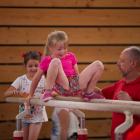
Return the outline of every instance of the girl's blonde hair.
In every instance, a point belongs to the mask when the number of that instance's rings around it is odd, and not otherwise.
[[[44,51],[43,55],[44,53],[44,56],[48,56],[51,55],[51,51],[49,50],[48,46],[53,47],[60,41],[61,41],[65,44],[63,45],[67,45],[68,43],[68,39],[67,34],[63,31],[54,30],[54,31],[49,34],[47,40]]]

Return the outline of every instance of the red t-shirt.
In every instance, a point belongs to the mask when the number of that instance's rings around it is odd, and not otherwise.
[[[140,101],[140,77],[138,78],[134,81],[127,83],[126,84],[126,79],[120,80],[122,81],[117,82],[113,85],[102,89],[102,92],[105,98],[108,99],[118,100],[116,94],[121,90],[127,92],[133,101]],[[115,128],[121,124],[124,123],[125,119],[125,115],[121,113],[113,113],[112,122],[111,135],[111,139],[114,140],[115,140],[114,133]],[[132,126],[124,133],[123,134],[123,140],[126,140],[128,132],[130,132],[134,130],[136,126],[140,123],[140,118],[136,115],[133,116],[133,121],[134,121]]]
[[[140,140],[140,124],[138,125],[137,126],[133,132],[129,132],[127,136],[127,140]]]

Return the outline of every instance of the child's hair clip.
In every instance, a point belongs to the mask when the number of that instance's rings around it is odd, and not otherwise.
[[[26,54],[22,54],[21,56],[23,57],[21,58],[25,57]]]
[[[44,55],[42,54],[44,53],[38,52],[40,55],[40,56]]]

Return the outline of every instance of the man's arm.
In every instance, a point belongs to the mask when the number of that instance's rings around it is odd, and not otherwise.
[[[101,95],[102,96],[103,96],[102,91],[103,90],[95,86],[94,91],[96,93]]]
[[[127,92],[121,91],[117,93],[117,96],[118,100],[131,101],[133,101]],[[140,119],[140,115],[136,115],[139,117]]]

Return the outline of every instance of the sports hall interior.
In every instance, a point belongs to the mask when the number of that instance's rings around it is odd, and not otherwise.
[[[4,92],[9,88],[11,83],[18,77],[26,73],[23,64],[23,59],[21,55],[31,50],[43,53],[48,34],[55,30],[61,30],[67,33],[69,40],[69,44],[68,51],[74,53],[78,61],[78,67],[80,72],[88,65],[94,61],[99,60],[104,63],[104,70],[96,86],[102,88],[109,86],[122,79],[116,64],[119,59],[120,54],[123,49],[130,46],[140,46],[140,1],[136,0],[0,0],[0,140],[13,140],[13,133],[16,127],[15,122],[15,118],[18,113],[18,104],[6,103],[4,96]],[[110,135],[111,129],[112,113],[110,112],[92,111],[80,110],[85,113],[86,117],[85,125],[88,131],[88,140],[111,140]],[[50,140],[52,125],[51,117],[54,107],[46,107],[47,115],[48,113],[49,122],[44,122],[39,136],[39,140]]]

